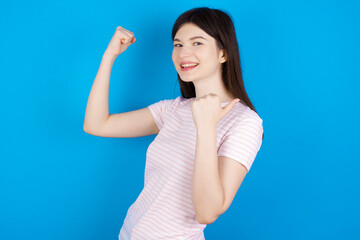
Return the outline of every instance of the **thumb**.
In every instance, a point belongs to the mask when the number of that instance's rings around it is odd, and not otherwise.
[[[226,116],[228,112],[230,112],[233,107],[234,107],[236,103],[240,101],[240,99],[238,98],[233,99],[229,104],[227,104],[224,108],[223,106],[224,112],[223,116]]]

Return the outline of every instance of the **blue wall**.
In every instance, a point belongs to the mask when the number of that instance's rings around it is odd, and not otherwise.
[[[133,203],[142,189],[146,149],[156,135],[137,138],[103,138],[90,135],[82,131],[87,100],[104,52],[117,26],[121,26],[135,33],[137,42],[115,61],[111,77],[109,97],[109,113],[125,112],[145,107],[157,101],[175,98],[181,94],[171,58],[171,31],[173,23],[182,12],[194,7],[205,6],[227,10],[233,16],[238,38],[244,81],[249,96],[263,121],[265,138],[254,163],[228,211],[205,229],[206,240],[226,239],[360,239],[360,190],[359,183],[360,157],[356,147],[359,143],[360,36],[359,29],[360,1],[265,1],[197,1],[65,1],[53,2],[39,1],[7,1],[0,9],[0,100],[1,104],[0,191],[0,239],[55,239],[116,239],[129,206]]]

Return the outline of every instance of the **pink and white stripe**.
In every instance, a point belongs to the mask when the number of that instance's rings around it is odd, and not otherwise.
[[[189,240],[201,240],[205,239],[203,231],[206,225],[197,222],[192,201],[191,187],[196,144],[196,128],[193,121],[190,102],[195,98],[187,99],[180,96],[175,99],[163,100],[148,106],[160,131],[154,140],[147,149],[144,182],[144,188],[136,200],[129,208],[122,227],[118,236],[120,240],[160,239]],[[244,165],[249,171],[261,145],[263,129],[262,120],[258,114],[239,101],[235,106],[217,125],[217,148],[218,156],[226,156]],[[224,107],[228,102],[220,104]]]

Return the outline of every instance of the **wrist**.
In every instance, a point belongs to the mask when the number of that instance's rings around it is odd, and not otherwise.
[[[206,135],[210,133],[216,133],[217,131],[216,126],[212,125],[203,125],[205,126],[197,127],[197,134],[200,135],[206,134]]]
[[[112,61],[116,61],[115,60],[117,56],[108,49],[106,49],[103,55],[103,58],[111,59]]]

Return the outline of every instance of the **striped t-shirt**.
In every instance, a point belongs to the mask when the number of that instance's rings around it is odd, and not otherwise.
[[[200,224],[196,219],[194,207],[192,201],[192,194],[191,187],[196,145],[196,127],[193,120],[191,108],[191,103],[195,98],[186,99],[180,96],[175,99],[163,100],[148,106],[160,131],[148,148],[146,156],[144,187],[137,199],[129,208],[122,227],[118,236],[120,240],[137,239],[147,239],[196,240],[205,239],[203,231],[207,224]],[[217,123],[217,150],[218,156],[225,156],[231,158],[243,165],[249,170],[261,146],[263,130],[262,120],[257,113],[241,102],[237,102],[228,114]],[[223,107],[230,102],[220,103]]]

